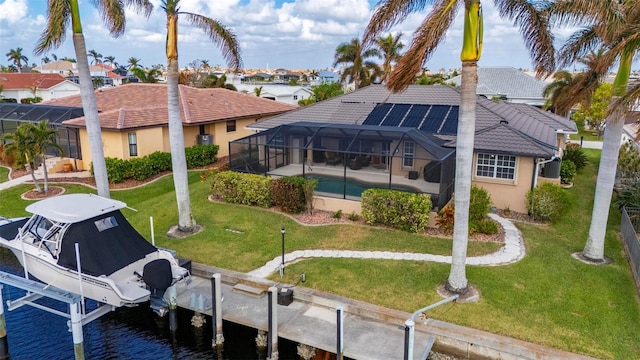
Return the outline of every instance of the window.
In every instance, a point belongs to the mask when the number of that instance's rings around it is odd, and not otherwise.
[[[509,155],[502,155],[479,153],[477,159],[476,176],[495,178],[498,179],[515,179],[515,173],[516,157]]]
[[[131,156],[138,156],[137,143],[137,137],[135,132],[133,132],[128,134],[129,149],[130,155]]]
[[[298,95],[293,95],[293,100],[298,100]]]
[[[230,120],[232,121],[226,121],[226,128],[228,133],[231,132],[235,132],[236,130],[236,121],[234,120]]]
[[[404,142],[403,151],[403,167],[413,167],[414,153],[414,142],[410,141],[406,141]]]

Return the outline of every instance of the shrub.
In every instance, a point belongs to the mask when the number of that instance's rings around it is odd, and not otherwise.
[[[372,188],[365,190],[362,194],[362,215],[367,223],[373,225],[381,225],[388,226],[410,232],[423,232],[428,225],[429,213],[432,207],[430,196],[427,194],[418,194],[386,189],[380,189]]]
[[[474,223],[479,222],[483,220],[487,217],[487,214],[490,210],[491,198],[487,191],[483,188],[472,185],[470,193],[469,216],[469,222]]]
[[[154,173],[158,173],[172,169],[172,165],[171,154],[164,152],[157,151],[147,155],[147,156],[151,162],[151,165],[154,171]]]
[[[618,192],[616,197],[614,201],[614,205],[619,209],[621,209],[624,207],[640,207],[640,181],[636,180],[635,182],[626,186],[620,191]]]
[[[561,162],[561,166],[560,173],[561,183],[566,184],[572,184],[576,173],[576,166],[573,162],[573,161],[566,159]]]
[[[485,219],[483,220],[469,225],[473,232],[490,235],[496,234],[499,232],[499,228],[498,224],[494,221],[489,219]]]
[[[196,145],[185,149],[185,155],[187,164],[187,168],[191,168],[202,167],[213,163],[217,161],[217,154],[219,149],[219,145]]]
[[[272,180],[270,177],[265,177],[260,175],[240,173],[231,171],[213,173],[211,187],[213,195],[219,197],[225,202],[259,206],[267,208],[271,207],[270,184]]]
[[[348,217],[349,220],[352,221],[356,222],[359,221],[360,217],[359,215],[354,212],[352,212]]]
[[[437,216],[436,223],[441,230],[447,233],[451,233],[453,232],[455,212],[453,207],[451,204],[447,204],[439,211]]]
[[[280,207],[282,211],[289,213],[299,213],[305,210],[306,203],[304,187],[305,179],[301,177],[286,176],[273,180],[270,185],[270,193],[273,205]]]
[[[109,183],[118,183],[122,182],[130,177],[131,174],[130,167],[131,169],[130,162],[122,159],[112,158],[105,158],[106,168],[108,176]],[[93,162],[91,165],[91,172],[93,175]]]
[[[136,180],[141,181],[146,179],[158,173],[154,171],[153,165],[151,161],[147,156],[142,158],[134,158],[129,161],[129,176]]]
[[[567,144],[563,153],[563,159],[562,157],[563,162],[569,160],[573,162],[577,171],[578,171],[585,167],[588,163],[588,159],[584,151],[578,143],[574,143]]]
[[[557,185],[546,181],[528,192],[526,197],[528,213],[533,219],[556,222],[569,207],[569,198],[564,189]]]
[[[332,216],[333,218],[337,219],[341,219],[342,217],[342,210],[340,209],[336,211]]]

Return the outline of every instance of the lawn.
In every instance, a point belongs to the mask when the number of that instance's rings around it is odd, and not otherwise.
[[[603,135],[598,135],[598,132],[595,130],[586,130],[585,131],[584,126],[579,126],[578,124],[578,134],[570,134],[570,139],[575,141],[579,141],[582,139],[581,138],[586,141],[603,141]]]
[[[8,176],[9,174],[9,169],[3,166],[0,166],[0,183],[4,182],[9,180]]]
[[[569,254],[582,250],[587,237],[599,150],[586,150],[592,163],[576,177],[573,188],[568,189],[574,203],[569,213],[558,223],[551,226],[518,225],[525,238],[527,256],[517,264],[493,267],[467,266],[467,279],[483,293],[479,303],[445,305],[428,312],[430,317],[571,351],[607,359],[633,359],[640,353],[640,326],[640,304],[616,230],[620,223],[619,213],[612,211],[609,220],[605,253],[614,263],[606,266],[590,266],[573,259]],[[177,219],[172,179],[167,177],[144,187],[123,191],[112,191],[112,197],[123,200],[139,211],[123,210],[126,216],[143,235],[150,239],[149,217],[154,216],[156,245],[176,249],[179,255],[199,262],[243,272],[257,268],[280,254],[280,226],[286,226],[286,251],[316,248],[367,250],[411,251],[448,255],[451,250],[451,240],[355,225],[302,226],[285,216],[266,210],[206,201],[209,192],[208,184],[200,181],[198,173],[190,173],[191,204],[194,218],[205,227],[205,232],[180,240],[166,238],[165,232]],[[305,273],[307,281],[301,285],[409,312],[441,300],[434,289],[448,277],[449,265],[409,261],[340,259],[321,258],[304,261],[288,266],[285,282],[296,283],[301,273]],[[0,192],[0,216],[22,216],[27,202],[18,197],[31,186],[23,185]],[[470,242],[468,256],[474,256],[494,251],[499,245],[492,243]],[[79,185],[64,185],[68,192],[93,192]]]

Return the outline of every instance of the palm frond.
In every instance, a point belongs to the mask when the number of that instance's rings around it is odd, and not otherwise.
[[[216,20],[197,14],[185,12],[179,12],[179,14],[184,14],[189,22],[193,25],[203,30],[212,42],[219,46],[223,56],[229,67],[237,70],[242,67],[242,62],[239,44],[236,35],[229,29]]]
[[[153,6],[149,0],[93,0],[100,13],[104,23],[106,24],[110,32],[113,36],[118,37],[124,33],[126,21],[125,14],[125,6],[131,6],[136,12],[141,13],[148,17],[151,13]]]
[[[633,107],[632,105],[640,103],[640,81],[637,82],[629,86],[625,95],[616,99],[609,108],[607,115],[608,117],[616,109],[623,109],[626,114],[631,111]],[[639,138],[635,140],[640,141],[640,134],[638,134]],[[636,123],[640,126],[640,121]]]
[[[45,53],[52,49],[58,48],[64,41],[66,36],[66,30],[71,18],[71,11],[69,3],[67,0],[49,0],[47,13],[48,17],[47,25],[40,36],[35,48],[34,52],[37,56]]]
[[[368,44],[374,42],[378,34],[385,31],[395,24],[396,24],[404,20],[409,14],[423,10],[427,2],[423,0],[388,0],[381,2],[377,5],[373,15],[368,24],[363,37],[363,43]],[[443,2],[453,2],[457,0],[433,0],[433,6],[437,7]]]
[[[587,27],[579,30],[570,35],[558,52],[558,67],[563,68],[575,62],[577,59],[582,58],[588,54],[591,49],[597,48],[602,44],[602,40],[597,36],[594,27]]]
[[[459,5],[450,6],[450,2],[438,2],[431,12],[426,17],[415,32],[411,45],[405,54],[401,57],[389,78],[387,85],[389,89],[395,92],[401,91],[414,82],[416,76],[421,70],[424,64],[431,56],[436,48],[444,38],[447,31],[455,18]]]
[[[519,26],[521,35],[522,35],[526,46],[530,51],[537,75],[549,74],[555,69],[555,60],[553,43],[555,38],[550,30],[548,15],[546,12],[547,6],[538,2],[533,2],[525,0],[494,0],[501,16],[514,20],[515,24]]]
[[[596,1],[588,0],[561,0],[555,2],[549,7],[552,25],[556,26],[561,25],[576,26],[582,26],[586,24],[602,24],[619,23],[620,14],[619,7],[620,0],[600,0]]]

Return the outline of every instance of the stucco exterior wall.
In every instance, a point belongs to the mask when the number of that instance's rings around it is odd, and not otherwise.
[[[526,195],[532,186],[534,167],[534,158],[516,157],[516,171],[514,180],[503,180],[476,176],[477,155],[474,154],[473,168],[472,173],[472,184],[487,190],[491,197],[493,205],[501,210],[507,207],[513,211],[526,213]]]
[[[142,157],[157,151],[161,151],[164,152],[164,144],[156,139],[163,139],[163,128],[151,128],[147,129],[140,129],[133,131],[122,132],[123,140],[123,159],[127,159],[132,158],[129,156],[128,137],[129,132],[135,132],[137,137],[138,157]],[[166,152],[170,152],[170,148],[169,150]]]
[[[247,126],[255,122],[256,118],[248,118],[250,119],[236,120],[236,130],[232,132],[227,132],[226,120],[221,122],[209,125],[210,132],[209,133],[213,135],[213,143],[219,146],[218,157],[229,156],[229,142],[253,134],[253,131],[246,129]]]

